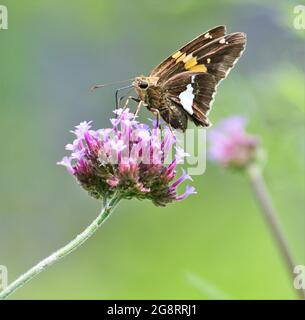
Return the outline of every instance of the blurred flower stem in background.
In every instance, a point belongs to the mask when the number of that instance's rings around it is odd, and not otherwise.
[[[157,206],[165,206],[169,203],[183,200],[192,194],[196,193],[195,188],[187,185],[184,193],[178,195],[177,188],[186,180],[193,180],[184,170],[182,175],[174,181],[177,175],[176,167],[187,154],[177,144],[176,138],[171,130],[167,126],[162,133],[156,121],[152,128],[135,120],[135,115],[129,112],[129,109],[119,109],[115,111],[117,117],[111,120],[112,128],[91,130],[91,122],[82,122],[73,132],[77,138],[70,144],[66,145],[66,150],[70,151],[71,155],[62,159],[58,164],[66,167],[67,171],[76,178],[78,182],[93,198],[103,201],[103,208],[99,215],[84,231],[68,244],[46,258],[20,277],[0,293],[0,299],[4,299],[38,274],[82,245],[103,223],[121,199],[130,199],[134,198],[151,200]],[[169,159],[169,163],[166,162],[171,155],[171,151],[175,151],[173,158]]]
[[[287,240],[283,232],[275,209],[273,205],[264,180],[260,166],[253,163],[247,166],[246,169],[252,188],[265,219],[274,237],[285,262],[287,267],[288,271],[292,278],[291,283],[293,283],[295,275],[294,275],[293,271],[296,265],[291,254]],[[305,291],[302,289],[297,289],[300,299],[305,299]]]
[[[245,117],[233,116],[224,119],[210,131],[209,136],[210,145],[209,154],[209,158],[214,162],[226,168],[232,168],[247,173],[254,193],[263,215],[274,238],[282,255],[290,276],[291,276],[291,284],[293,285],[295,275],[293,272],[296,265],[287,241],[280,224],[278,215],[273,205],[262,174],[262,157],[263,153],[261,148],[259,139],[255,136],[248,134],[245,129],[246,123]],[[301,289],[297,289],[300,299],[305,299],[305,291]]]
[[[5,299],[16,290],[20,288],[37,275],[58,261],[62,258],[66,256],[79,247],[98,230],[98,229],[106,220],[110,215],[120,200],[120,198],[118,195],[114,195],[109,201],[105,201],[102,209],[100,213],[96,219],[80,234],[74,239],[66,245],[55,252],[40,262],[18,278],[7,287],[0,293],[0,300]]]

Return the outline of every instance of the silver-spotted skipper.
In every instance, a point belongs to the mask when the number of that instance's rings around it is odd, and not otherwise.
[[[148,77],[144,76],[136,77],[131,86],[123,88],[134,87],[138,97],[132,99],[139,102],[137,110],[143,105],[151,111],[161,117],[172,127],[184,131],[187,127],[188,119],[192,120],[197,126],[202,126],[206,127],[211,125],[207,116],[212,104],[217,86],[221,80],[225,78],[245,49],[246,39],[246,35],[240,32],[227,34],[225,26],[218,26],[202,34],[177,51],[152,70]]]

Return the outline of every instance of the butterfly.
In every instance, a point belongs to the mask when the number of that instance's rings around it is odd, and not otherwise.
[[[226,77],[245,49],[246,41],[246,34],[241,32],[226,34],[226,30],[225,26],[218,26],[200,35],[167,58],[155,68],[151,72],[149,76],[142,76],[136,77],[132,84],[138,96],[135,100],[146,107],[151,111],[159,116],[173,128],[185,131],[187,127],[189,119],[199,126],[208,127],[210,123],[208,116],[218,84]]]

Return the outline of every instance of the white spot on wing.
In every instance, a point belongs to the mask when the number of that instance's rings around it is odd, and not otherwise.
[[[182,105],[185,110],[186,111],[191,115],[193,114],[193,110],[192,108],[194,97],[192,84],[188,84],[186,90],[180,93],[179,98]],[[194,77],[193,75],[191,80],[192,82],[193,84]]]

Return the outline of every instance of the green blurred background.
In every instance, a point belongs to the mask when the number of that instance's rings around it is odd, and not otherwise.
[[[293,7],[303,1],[246,1],[232,0],[228,1],[202,0],[148,1],[48,0],[42,1],[28,0],[24,1],[0,0],[9,9],[9,29],[0,33],[0,148],[1,152],[0,181],[0,264],[8,266],[10,282],[47,255],[68,242],[96,217],[101,205],[88,196],[63,169],[55,164],[65,154],[64,145],[72,140],[69,130],[82,120],[94,120],[95,128],[108,126],[114,104],[113,87],[90,93],[88,89],[92,84],[124,79],[147,73],[166,56],[190,39],[216,25],[225,24],[230,32],[243,31],[248,34],[248,47],[241,60],[220,87],[210,118],[214,124],[224,116],[239,114],[249,117],[249,131],[260,135],[268,155],[265,176],[297,263],[305,265],[304,162],[304,31],[293,29]],[[209,163],[204,176],[196,176],[194,183],[199,193],[182,202],[158,209],[146,201],[124,201],[100,231],[81,248],[16,292],[12,297],[16,299],[212,299],[218,298],[249,299],[296,298],[290,279],[268,229],[254,200],[245,176],[219,168]],[[142,120],[148,116],[148,112],[142,111]]]

